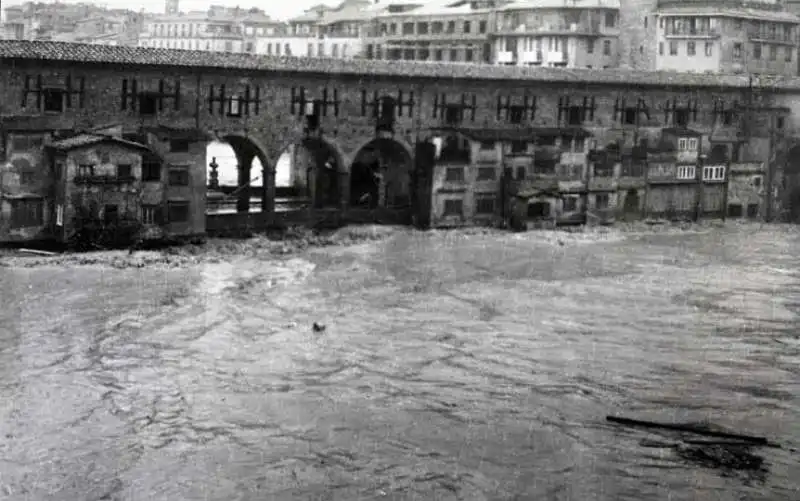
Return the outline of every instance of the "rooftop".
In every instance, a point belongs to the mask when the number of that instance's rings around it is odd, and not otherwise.
[[[620,0],[520,0],[495,9],[501,11],[533,10],[538,9],[582,9],[595,8],[620,9]]]
[[[131,149],[149,151],[148,147],[144,145],[112,136],[97,134],[80,134],[71,138],[63,139],[52,143],[48,146],[56,150],[67,151],[103,143],[113,143]]]
[[[7,66],[9,60],[26,60],[60,62],[75,64],[97,64],[138,65],[195,68],[239,69],[244,71],[304,73],[339,75],[360,75],[380,77],[443,79],[463,79],[497,81],[530,81],[562,83],[638,86],[725,87],[745,88],[751,85],[778,90],[800,90],[800,78],[778,76],[757,78],[744,75],[697,74],[670,72],[655,72],[615,69],[543,68],[431,62],[354,60],[342,59],[253,55],[241,53],[225,53],[157,48],[123,47],[41,41],[0,40],[0,66]]]
[[[657,13],[661,16],[696,16],[727,17],[791,23],[800,23],[800,18],[794,14],[787,12],[760,10],[749,8],[729,8],[724,5],[717,6],[692,6],[670,7],[659,9]]]

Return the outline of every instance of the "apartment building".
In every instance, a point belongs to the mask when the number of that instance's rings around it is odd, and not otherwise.
[[[432,2],[393,3],[373,12],[373,17],[366,32],[365,57],[371,59],[460,62],[465,63],[490,63],[492,59],[492,49],[490,33],[495,7],[506,2],[493,0],[440,0]]]
[[[782,9],[742,5],[690,5],[664,2],[657,10],[655,28],[656,51],[654,69],[678,71],[794,75],[798,74],[798,29],[800,18]]]
[[[617,67],[620,61],[619,46],[620,33],[619,18],[620,0],[525,0],[512,3],[498,8],[496,14],[496,23],[491,37],[495,63],[506,65],[526,65],[556,67],[605,68]]]

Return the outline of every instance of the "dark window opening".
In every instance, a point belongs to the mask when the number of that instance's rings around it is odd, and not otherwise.
[[[482,141],[480,144],[480,149],[484,151],[490,151],[495,149],[495,142],[493,141]]]
[[[188,168],[169,168],[169,185],[174,186],[189,186],[189,172]]]
[[[583,108],[579,106],[570,106],[567,113],[568,125],[581,125],[583,122]]]
[[[779,129],[783,129],[785,124],[785,122],[784,117],[777,117],[776,120],[776,128]]]
[[[156,95],[152,93],[143,92],[139,96],[139,113],[142,115],[154,115],[157,113],[158,103],[158,99]]]
[[[118,221],[119,217],[119,210],[117,205],[105,205],[103,215],[103,219],[105,224],[110,224]]]
[[[20,180],[21,184],[26,185],[33,184],[35,181],[35,173],[34,171],[26,170],[27,171],[22,171],[20,175]]]
[[[45,89],[42,91],[43,95],[43,108],[45,112],[64,112],[65,91],[58,89]]]
[[[690,118],[689,110],[685,109],[676,109],[673,116],[674,124],[679,127],[687,127],[689,123],[689,116]]]
[[[550,216],[550,204],[547,202],[529,202],[527,208],[527,214],[528,218],[538,219],[539,218],[546,218]]]
[[[148,182],[159,181],[161,180],[161,163],[157,161],[153,160],[144,160],[142,167],[142,181]]]
[[[477,181],[487,181],[496,179],[496,169],[493,167],[479,167],[477,174]]]
[[[122,180],[129,179],[133,177],[132,169],[132,165],[128,164],[119,164],[117,167],[117,178]]]
[[[748,204],[747,209],[747,217],[750,218],[757,218],[759,214],[759,204]]]
[[[722,121],[724,125],[732,125],[735,123],[736,119],[736,112],[732,110],[725,110],[722,114]]]
[[[141,210],[142,215],[141,220],[142,224],[146,225],[150,225],[159,224],[158,216],[159,212],[159,206],[155,205],[142,205]]]
[[[184,201],[172,201],[168,203],[168,217],[170,223],[183,223],[189,221],[189,203]]]
[[[447,105],[445,109],[445,123],[449,125],[456,125],[460,124],[463,118],[463,110],[460,106],[456,105]]]
[[[527,169],[523,166],[519,166],[516,170],[516,179],[520,181],[522,181],[526,179],[526,173]]]
[[[742,217],[743,213],[743,206],[740,204],[729,204],[727,213],[728,217],[734,218],[738,218]]]
[[[556,167],[559,161],[555,159],[551,160],[539,159],[534,158],[534,173],[540,175],[554,175],[556,171]]]
[[[190,142],[187,140],[170,140],[170,152],[177,153],[188,153],[190,149]]]
[[[527,152],[527,148],[528,146],[527,142],[523,141],[511,141],[511,153],[516,154],[521,154]]]
[[[613,164],[609,163],[595,163],[593,167],[593,173],[595,177],[609,177],[613,176]]]
[[[11,200],[11,228],[15,229],[29,227],[42,226],[44,223],[44,201],[39,199],[27,200]]]
[[[607,209],[610,204],[610,195],[606,193],[600,194],[595,194],[595,207],[598,209]]]
[[[520,124],[523,122],[525,114],[525,109],[521,106],[511,106],[509,109],[509,122],[512,124]]]
[[[567,197],[563,199],[563,212],[572,212],[577,210],[578,200],[576,197]]]
[[[631,125],[637,125],[638,121],[639,110],[636,108],[629,108],[624,109],[624,116],[623,118],[624,124]]]
[[[495,201],[494,197],[480,197],[476,199],[476,208],[475,212],[478,214],[493,214],[495,211]]]
[[[463,200],[452,200],[445,200],[444,205],[444,216],[463,216]]]
[[[446,169],[445,177],[445,181],[450,182],[463,182],[465,178],[464,177],[464,169],[460,167],[450,167]]]

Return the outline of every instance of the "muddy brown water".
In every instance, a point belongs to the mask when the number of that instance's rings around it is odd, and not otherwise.
[[[245,259],[178,270],[77,267],[0,268],[0,500],[450,500],[757,500],[800,500],[800,471],[796,450],[800,444],[800,233],[791,227],[744,226],[687,235],[631,235],[621,240],[589,243],[565,237],[563,246],[546,242],[537,234],[478,236],[399,234],[387,242],[320,251],[274,263]],[[758,478],[692,463],[668,447],[644,447],[646,440],[671,440],[651,430],[621,428],[605,421],[607,413],[663,421],[710,421],[734,432],[768,436],[784,448],[760,450],[767,472]],[[314,320],[327,324],[323,335],[311,332]]]

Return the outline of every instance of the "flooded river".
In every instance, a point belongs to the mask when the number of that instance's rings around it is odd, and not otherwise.
[[[0,268],[0,499],[37,501],[316,500],[800,500],[800,342],[800,232],[791,228],[747,226],[710,230],[702,234],[634,235],[592,243],[566,235],[561,244],[542,241],[541,234],[476,235],[401,233],[385,242],[318,251],[275,263],[246,258],[180,270],[83,267]],[[672,447],[644,447],[644,439],[671,440],[654,431],[620,427],[605,421],[607,414],[662,421],[708,421],[736,432],[766,436],[783,446],[754,451],[765,459],[765,473],[756,476],[701,466],[681,458]],[[328,326],[323,333],[311,332],[315,320]]]

